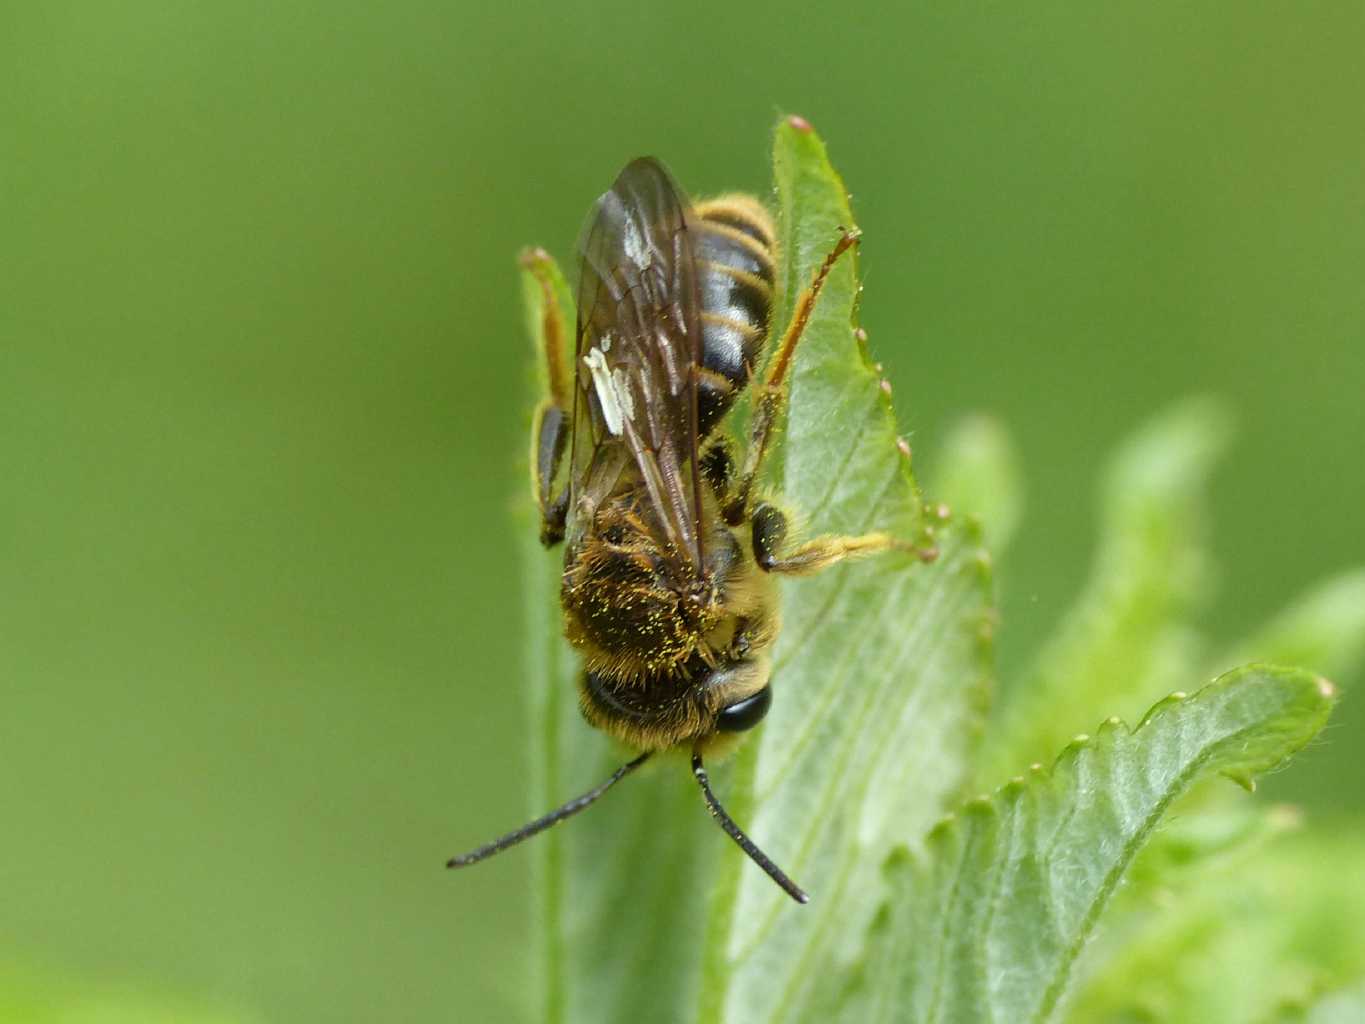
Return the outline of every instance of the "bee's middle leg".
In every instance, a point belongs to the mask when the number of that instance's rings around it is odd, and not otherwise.
[[[569,491],[566,483],[555,493],[555,480],[559,476],[570,431],[571,384],[566,362],[567,329],[564,313],[560,306],[551,280],[549,258],[540,250],[533,249],[522,253],[521,264],[534,275],[542,289],[543,314],[540,334],[549,394],[539,405],[534,416],[531,438],[532,491],[539,508],[541,519],[540,539],[547,547],[555,544],[564,538]]]
[[[761,502],[755,507],[751,520],[752,545],[756,562],[766,572],[799,575],[815,574],[846,559],[866,556],[888,551],[901,551],[913,554],[924,561],[932,561],[938,554],[935,548],[922,548],[884,532],[872,532],[860,535],[835,535],[819,537],[784,551],[788,532],[788,518],[779,508],[766,502]]]
[[[563,539],[567,515],[569,488],[563,485],[556,495],[554,488],[554,482],[563,459],[569,433],[566,412],[550,400],[546,400],[537,408],[532,429],[532,444],[533,490],[541,516],[540,541],[546,546],[552,546]]]

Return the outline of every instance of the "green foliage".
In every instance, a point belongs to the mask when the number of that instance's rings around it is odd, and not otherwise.
[[[1305,745],[1324,725],[1333,700],[1330,686],[1306,671],[1253,666],[1230,673],[1191,698],[1176,695],[1155,706],[1137,731],[1129,732],[1117,718],[1106,721],[1095,738],[1079,736],[1063,750],[1050,776],[1040,768],[975,801],[931,834],[927,856],[899,858],[893,865],[891,902],[872,943],[871,990],[850,1020],[976,1021],[981,1020],[1045,1021],[1064,993],[1072,966],[1128,867],[1171,803],[1203,773],[1220,772],[1245,783]]]
[[[1365,570],[1355,570],[1332,577],[1298,599],[1223,656],[1228,663],[1253,659],[1304,665],[1329,676],[1351,673],[1365,658]]]
[[[998,735],[978,777],[984,787],[1029,764],[1047,760],[1073,734],[1118,711],[1133,715],[1171,689],[1189,686],[1197,647],[1188,620],[1206,589],[1207,565],[1201,541],[1202,490],[1209,470],[1228,439],[1227,416],[1215,402],[1196,400],[1179,405],[1151,422],[1121,448],[1108,469],[1102,496],[1101,538],[1090,577],[1054,639],[1043,646],[1023,686],[1013,689],[1015,699],[1003,709]]]
[[[1165,886],[1145,886],[1122,907],[1124,925],[1119,942],[1107,943],[1080,986],[1069,1018],[1078,1024],[1099,1020],[1200,1024],[1214,1020],[1256,1024],[1317,1018],[1307,1013],[1320,998],[1365,979],[1365,841],[1365,822],[1342,822],[1330,830],[1296,830],[1294,815],[1281,809],[1280,816],[1289,819],[1274,835],[1248,853],[1234,849],[1191,872],[1168,872]]]
[[[1024,499],[1021,473],[1012,439],[1001,422],[983,415],[973,415],[957,423],[949,433],[939,454],[934,480],[936,497],[953,509],[962,510],[980,522],[986,542],[993,556],[998,557],[1008,548],[1022,515]]]
[[[1335,993],[1325,997],[1299,1017],[1285,1018],[1301,1020],[1308,1024],[1356,1024],[1365,1018],[1365,983],[1346,991]]]
[[[858,289],[852,260],[831,274],[794,368],[785,443],[776,461],[784,498],[800,513],[810,534],[883,529],[936,544],[941,555],[929,566],[907,556],[882,557],[782,585],[784,631],[775,657],[773,710],[764,728],[736,755],[730,790],[755,835],[775,849],[774,857],[812,891],[812,905],[791,905],[754,867],[727,850],[717,869],[707,931],[708,958],[701,1019],[751,1022],[805,1018],[804,1008],[823,1003],[837,978],[826,966],[851,955],[876,904],[878,863],[896,842],[927,830],[958,795],[978,732],[978,716],[989,675],[990,614],[988,565],[973,525],[961,520],[938,521],[923,511],[906,458],[899,448],[890,402],[853,326]],[[787,296],[808,281],[853,213],[818,137],[784,122],[777,130],[775,153],[781,251],[785,253]]]
[[[533,1018],[550,1022],[683,1021],[1047,1020],[1079,970],[1086,1005],[1117,1007],[1134,949],[1119,944],[1134,928],[1116,927],[1086,949],[1108,903],[1139,904],[1119,887],[1173,803],[1203,776],[1220,773],[1247,785],[1312,739],[1332,705],[1330,686],[1308,671],[1255,666],[1228,673],[1194,696],[1162,699],[1131,733],[1109,714],[1200,679],[1201,648],[1188,621],[1207,591],[1199,512],[1203,479],[1228,434],[1225,413],[1207,399],[1186,403],[1154,421],[1121,451],[1106,484],[1102,540],[1087,588],[981,750],[995,623],[985,538],[1003,548],[1018,521],[1022,492],[1008,435],[990,420],[969,420],[944,446],[936,502],[923,502],[879,372],[855,323],[860,287],[852,257],[833,270],[795,361],[784,442],[771,460],[769,485],[795,510],[808,534],[886,529],[939,550],[931,565],[901,555],[845,565],[813,579],[782,582],[784,629],[775,657],[773,709],[766,724],[712,774],[716,789],[736,818],[814,898],[798,908],[732,846],[708,818],[682,759],[659,758],[582,818],[535,841],[539,984]],[[576,660],[558,632],[559,557],[540,550],[530,514],[524,521],[531,729],[531,814],[597,783],[628,755],[580,721],[575,698]],[[814,132],[787,120],[777,127],[774,156],[784,312],[852,217],[845,189]],[[1133,875],[1147,900],[1173,878],[1202,876],[1225,850],[1252,850],[1274,819],[1226,800],[1164,834]],[[1347,665],[1360,651],[1359,577],[1349,577],[1278,619],[1241,650],[1300,653],[1317,668]],[[546,256],[538,279],[528,271],[525,295],[533,340],[544,323],[544,279],[568,313],[568,288]],[[962,805],[973,784],[986,789],[1062,752],[1056,763]],[[1305,997],[1348,985],[1354,965],[1341,961]],[[1095,739],[1069,739],[1098,720],[1106,720]]]

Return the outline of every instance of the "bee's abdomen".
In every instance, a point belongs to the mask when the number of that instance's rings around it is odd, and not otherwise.
[[[701,302],[704,372],[699,397],[699,433],[707,435],[746,385],[762,353],[769,327],[775,284],[774,236],[771,218],[761,204],[750,196],[736,195],[699,203],[696,247],[697,279]]]

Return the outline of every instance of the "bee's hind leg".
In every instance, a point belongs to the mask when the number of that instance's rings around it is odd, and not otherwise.
[[[521,254],[521,263],[536,279],[541,288],[543,308],[540,336],[549,395],[539,404],[534,417],[531,436],[532,492],[537,502],[541,518],[540,540],[548,547],[563,539],[568,505],[568,487],[564,484],[556,494],[555,481],[559,475],[570,431],[571,379],[567,364],[566,318],[559,304],[551,277],[552,265],[544,250],[530,249]]]
[[[937,558],[937,549],[921,548],[881,531],[854,536],[823,536],[801,544],[788,551],[783,551],[788,533],[788,518],[779,508],[766,502],[760,502],[755,508],[751,519],[752,545],[756,562],[766,572],[799,575],[815,574],[846,559],[866,556],[888,551],[901,551],[913,554],[925,562]]]
[[[742,522],[748,510],[755,482],[770,444],[772,434],[787,398],[788,375],[795,350],[804,333],[823,285],[840,256],[856,244],[860,236],[858,229],[843,229],[840,237],[797,300],[789,323],[769,364],[764,381],[755,383],[750,424],[750,436],[742,469],[723,506],[726,520],[733,524]]]

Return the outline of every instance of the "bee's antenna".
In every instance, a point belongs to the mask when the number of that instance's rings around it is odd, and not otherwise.
[[[694,751],[692,758],[692,770],[703,792],[709,811],[723,829],[758,866],[762,868],[792,899],[801,904],[809,903],[809,896],[757,847],[730,817],[715,797],[709,785],[708,777],[704,768],[700,751]]]
[[[608,779],[591,790],[526,825],[468,853],[452,858],[445,864],[449,868],[463,867],[478,862],[517,844],[574,815],[583,810],[601,797],[615,784],[646,761],[651,753],[647,751],[616,770]]]

